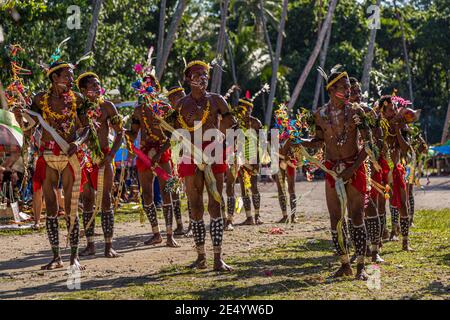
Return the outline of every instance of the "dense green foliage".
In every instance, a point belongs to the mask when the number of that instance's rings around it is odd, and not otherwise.
[[[398,0],[397,4],[404,20],[405,33],[412,72],[415,107],[423,109],[421,121],[429,142],[437,142],[440,138],[448,102],[449,82],[448,64],[450,48],[450,8],[445,0],[418,0],[404,1]],[[13,19],[10,10],[0,10],[0,19],[5,39],[4,44],[19,43],[26,50],[27,58],[23,65],[33,70],[33,76],[28,80],[33,91],[44,88],[48,85],[38,65],[41,61],[47,63],[52,52],[60,41],[69,36],[71,40],[65,48],[63,58],[75,62],[83,53],[92,17],[92,0],[56,0],[37,1],[12,1],[21,17],[17,22]],[[133,65],[139,62],[144,63],[149,46],[156,46],[158,33],[159,13],[159,1],[145,0],[126,1],[105,0],[101,10],[95,46],[95,61],[81,65],[80,72],[92,66],[104,81],[104,86],[109,89],[118,88],[124,101],[133,97],[130,83],[134,80]],[[256,92],[265,83],[270,82],[271,70],[271,60],[265,39],[261,12],[258,8],[259,0],[231,0],[227,24],[229,43],[226,47],[222,89],[224,94],[233,83],[231,58],[236,66],[237,80],[242,89]],[[188,4],[171,51],[162,81],[163,86],[169,87],[182,81],[183,60],[204,59],[210,61],[214,58],[220,19],[219,1],[191,0]],[[327,0],[290,0],[283,46],[276,102],[287,101],[316,41],[320,18],[326,14]],[[332,34],[325,70],[340,62],[354,76],[360,78],[369,38],[366,9],[372,1],[339,0],[333,20]],[[375,81],[382,85],[382,94],[391,93],[394,88],[398,88],[398,94],[408,98],[407,74],[404,62],[400,27],[391,1],[382,1],[381,28],[377,33],[375,57],[372,70],[383,74],[377,79],[371,77],[371,97],[378,98]],[[280,18],[282,1],[264,0],[264,12],[269,36],[274,51],[277,34],[277,25]],[[312,68],[296,106],[311,107],[317,75]],[[67,8],[71,5],[78,5],[81,10],[81,29],[67,29]],[[168,30],[177,0],[167,0],[166,32]],[[8,84],[9,66],[7,59],[2,59],[0,80]],[[262,96],[256,100],[255,114],[262,119],[264,106]]]

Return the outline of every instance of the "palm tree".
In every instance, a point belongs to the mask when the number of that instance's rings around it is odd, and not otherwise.
[[[288,0],[283,0],[283,6],[281,18],[280,23],[278,30],[278,34],[277,39],[275,57],[272,66],[272,73],[268,103],[265,115],[265,124],[269,126],[271,121],[272,116],[273,104],[276,90],[277,78],[279,63],[281,52],[283,35],[285,26],[285,23],[287,18],[287,14]]]
[[[292,109],[296,102],[300,94],[302,88],[304,84],[309,73],[313,66],[322,46],[327,30],[331,26],[333,14],[337,4],[337,0],[331,0],[329,4],[328,11],[324,22],[312,53],[311,54],[308,61],[299,78],[293,92],[290,100],[288,104],[288,110],[292,110]]]
[[[94,45],[98,25],[99,15],[101,8],[102,4],[102,0],[94,0],[93,5],[94,5],[93,12],[92,20],[88,35],[88,37],[85,49],[85,53],[91,52]]]
[[[164,43],[164,27],[165,23],[166,7],[166,0],[161,0],[160,7],[159,27],[158,31],[157,50],[156,61],[158,62],[162,60],[162,59],[164,48],[163,49]],[[160,70],[157,70],[157,74],[158,72]]]

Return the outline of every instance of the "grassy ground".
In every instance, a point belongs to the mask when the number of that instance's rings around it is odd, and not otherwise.
[[[369,289],[367,283],[349,278],[336,280],[328,277],[338,266],[336,257],[332,254],[329,236],[312,240],[298,240],[282,247],[266,248],[250,252],[248,256],[226,260],[237,270],[228,274],[220,274],[210,271],[193,271],[177,265],[162,270],[158,273],[140,278],[136,278],[135,284],[107,291],[88,290],[50,297],[61,299],[450,299],[450,209],[436,211],[424,210],[416,213],[415,226],[410,233],[411,243],[416,251],[408,253],[401,251],[401,243],[397,242],[384,243],[383,256],[387,263],[380,266],[381,272],[381,289]]]

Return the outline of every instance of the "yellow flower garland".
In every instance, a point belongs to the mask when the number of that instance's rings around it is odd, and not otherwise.
[[[209,99],[207,105],[205,112],[204,110],[204,112],[201,120],[200,123],[192,127],[188,126],[181,115],[180,113],[178,116],[178,120],[180,123],[183,129],[185,129],[189,131],[189,132],[193,132],[197,130],[202,127],[205,123],[209,115],[210,111],[210,104]]]
[[[72,108],[69,114],[65,115],[54,112],[50,109],[48,102],[49,98],[49,93],[47,92],[44,94],[41,108],[43,112],[44,119],[46,120],[49,118],[60,121],[63,121],[68,119],[71,118],[71,122],[69,128],[69,130],[74,126],[76,117],[76,112],[77,106],[76,99],[75,95],[73,91],[70,91],[69,94],[71,98],[72,104]]]

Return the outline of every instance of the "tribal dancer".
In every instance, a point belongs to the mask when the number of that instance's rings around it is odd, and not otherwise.
[[[85,72],[79,76],[76,82],[77,86],[81,92],[87,99],[86,103],[80,111],[88,121],[91,131],[91,138],[88,144],[91,161],[85,164],[85,173],[88,179],[87,183],[83,187],[83,223],[87,240],[87,246],[79,255],[84,256],[95,255],[95,250],[94,235],[95,225],[94,202],[96,197],[100,198],[97,204],[102,208],[96,208],[96,212],[101,209],[101,221],[105,242],[105,257],[112,258],[119,256],[112,247],[112,241],[114,230],[114,214],[111,201],[114,172],[112,162],[122,142],[123,134],[122,119],[113,103],[107,100],[102,97],[102,90],[99,77],[94,72]],[[115,133],[115,137],[112,148],[110,148],[109,141],[110,125]],[[95,190],[99,193],[95,197]]]
[[[421,175],[420,171],[424,161],[424,157],[427,153],[428,147],[420,131],[420,128],[413,126],[410,135],[411,146],[412,148],[411,155],[408,162],[406,181],[407,181],[408,202],[409,208],[410,222],[410,226],[413,226],[415,208],[414,189],[414,185],[420,186],[419,180]]]
[[[77,112],[84,102],[81,95],[72,91],[74,65],[60,61],[60,45],[52,56],[52,63],[46,71],[46,75],[51,82],[51,86],[48,91],[40,92],[35,96],[31,105],[31,111],[25,110],[19,117],[30,114],[39,121],[43,128],[39,158],[36,165],[34,179],[35,186],[42,185],[46,206],[47,216],[46,223],[47,233],[53,253],[53,259],[41,269],[50,270],[63,267],[59,245],[59,226],[57,216],[58,206],[55,191],[58,187],[59,180],[61,178],[65,197],[64,199],[67,225],[71,249],[70,262],[71,267],[81,270],[86,268],[80,264],[78,254],[79,234],[78,203],[81,185],[84,182],[79,158],[83,156],[78,147],[88,139],[89,127],[83,128],[81,136],[77,136],[77,130],[81,129],[78,123],[83,123]]]
[[[174,231],[174,235],[184,235],[183,226],[181,211],[181,204],[179,192],[172,192],[172,201],[174,214],[177,225],[177,227]],[[183,88],[178,86],[179,87],[174,87],[170,88],[166,95],[169,100],[172,107],[176,110],[178,110],[177,107],[178,103],[182,98],[186,96]],[[177,163],[173,159],[174,155],[178,159],[180,155],[175,155],[172,150],[172,166],[174,173],[177,169]],[[187,233],[192,229],[190,223],[188,228]],[[188,208],[190,211],[190,206],[188,203]],[[190,212],[189,215],[190,218]]]
[[[294,120],[289,120],[287,109],[285,105],[281,105],[278,110],[275,111],[275,126],[279,131],[279,138],[281,147],[280,152],[280,168],[279,173],[274,175],[273,177],[276,182],[279,202],[282,213],[282,218],[276,223],[284,223],[289,222],[289,216],[291,224],[297,222],[296,214],[297,206],[297,196],[295,192],[295,186],[297,166],[300,161],[297,160],[294,151],[294,145],[301,141],[293,141],[298,139],[297,134],[302,134],[303,129],[307,129],[302,126],[301,113],[297,114],[297,118]],[[290,215],[288,215],[287,210],[286,179],[288,187],[290,209]]]
[[[166,117],[170,109],[170,105],[163,102],[159,97],[161,89],[160,84],[151,71],[150,61],[148,61],[148,66],[144,68],[140,65],[135,65],[135,71],[143,78],[133,83],[132,86],[138,93],[138,104],[133,112],[131,129],[126,132],[129,148],[131,148],[132,142],[137,138],[139,131],[141,132],[140,143],[140,150],[136,163],[142,194],[144,211],[152,227],[153,236],[143,243],[151,246],[163,242],[158,223],[156,208],[153,198],[153,184],[155,176],[158,178],[163,198],[163,213],[165,220],[167,236],[167,246],[172,247],[177,247],[179,246],[174,239],[172,227],[173,219],[173,208],[171,196],[171,192],[167,190],[166,186],[167,182],[161,175],[156,173],[158,169],[163,170],[162,174],[169,175],[172,173],[170,161],[171,156],[170,151],[170,140],[162,129],[160,123],[156,116]]]
[[[365,256],[367,236],[364,220],[364,211],[367,192],[366,172],[364,162],[367,156],[366,151],[358,146],[359,137],[366,129],[362,127],[360,117],[364,117],[364,111],[357,105],[349,104],[350,92],[350,83],[347,73],[338,71],[339,66],[335,66],[328,77],[320,67],[319,71],[326,80],[326,88],[330,97],[330,101],[318,110],[315,115],[316,124],[315,137],[308,142],[302,144],[308,147],[316,147],[325,144],[325,167],[338,175],[336,181],[330,174],[326,174],[326,199],[330,217],[332,239],[342,265],[333,276],[337,277],[353,275],[352,269],[350,265],[346,226],[344,214],[347,207],[353,226],[353,239],[357,255],[357,268],[356,279],[367,280],[368,276],[365,270]]]
[[[364,145],[368,154],[373,154],[373,159],[366,160],[370,175],[369,182],[372,181],[370,190],[368,190],[368,197],[365,212],[364,220],[368,237],[371,247],[367,246],[366,255],[372,257],[372,262],[381,263],[385,261],[379,255],[381,240],[381,231],[384,227],[385,217],[385,210],[378,211],[379,199],[382,198],[382,205],[385,206],[384,194],[380,189],[387,185],[387,180],[383,185],[382,178],[387,176],[389,169],[386,161],[381,156],[380,151],[382,147],[383,137],[383,133],[380,127],[378,115],[369,107],[361,102],[361,87],[356,78],[350,77],[350,103],[355,103],[361,106],[365,113],[364,120],[368,128],[367,132],[369,136],[368,143]],[[351,219],[349,218],[349,228],[350,238],[352,240],[354,231]],[[351,260],[352,261],[356,260],[356,252]],[[375,161],[377,165],[368,161],[370,160]]]
[[[392,175],[392,184],[393,194],[390,202],[393,208],[400,213],[400,230],[403,240],[402,249],[406,251],[411,251],[408,238],[409,230],[409,220],[407,200],[407,193],[405,179],[406,172],[404,167],[401,163],[402,157],[406,157],[410,147],[409,143],[404,138],[403,133],[406,123],[403,111],[398,108],[392,97],[388,95],[380,98],[379,102],[379,106],[381,113],[381,125],[384,131],[386,138],[386,143],[384,153],[390,168],[390,175]]]
[[[222,259],[222,242],[224,230],[223,220],[221,214],[221,198],[224,176],[228,165],[224,163],[225,155],[221,149],[222,154],[215,155],[215,159],[222,158],[214,163],[197,163],[189,154],[184,154],[179,167],[179,176],[185,179],[186,189],[192,212],[192,225],[195,244],[198,256],[195,262],[190,266],[202,269],[207,267],[206,262],[205,241],[206,229],[204,221],[203,192],[205,185],[208,193],[208,211],[211,217],[210,230],[214,253],[214,271],[229,271],[233,270]],[[222,117],[221,128],[229,128],[235,125],[235,120],[230,111],[226,102],[222,96],[207,92],[210,68],[209,64],[198,60],[189,63],[184,70],[185,78],[191,89],[190,93],[179,102],[179,111],[178,122],[179,126],[190,134],[191,139],[194,143],[194,136],[207,132],[211,129],[215,129],[215,137],[222,135],[218,130],[220,114]],[[193,150],[199,152],[203,149],[211,148],[210,144],[216,147],[221,147],[221,141],[206,141],[202,140],[202,146],[195,146]]]
[[[258,139],[259,131],[262,127],[261,122],[256,118],[250,115],[254,106],[250,98],[248,91],[246,99],[239,99],[239,103],[234,112],[237,122],[245,137],[245,143],[243,147],[243,159],[245,163],[241,165],[236,157],[235,162],[228,167],[226,184],[227,202],[227,217],[225,230],[233,230],[233,219],[236,203],[236,199],[234,189],[236,179],[239,179],[244,208],[246,213],[246,219],[241,225],[251,225],[263,223],[260,217],[260,209],[261,197],[258,189],[257,180],[259,171],[258,156],[257,152],[258,148]],[[252,201],[255,211],[255,217],[252,216],[251,207]],[[257,163],[251,163],[252,157]],[[250,198],[249,191],[251,191],[251,200]]]

